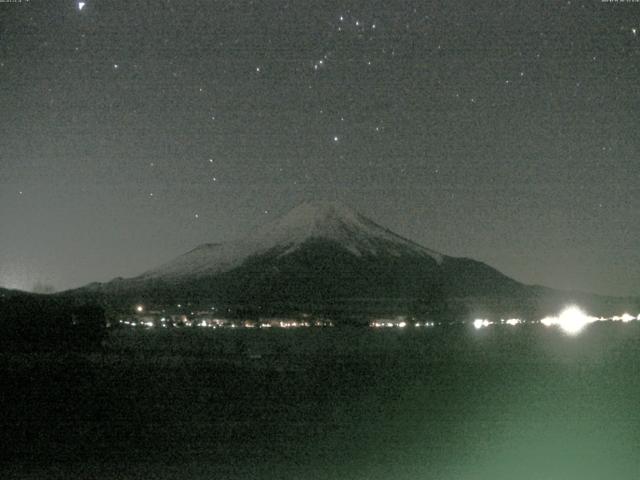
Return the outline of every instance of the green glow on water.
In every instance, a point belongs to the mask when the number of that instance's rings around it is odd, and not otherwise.
[[[560,480],[640,479],[640,376],[636,375],[640,354],[640,324],[594,324],[577,336],[563,335],[542,326],[411,330],[339,329],[287,331],[241,330],[208,333],[124,331],[111,339],[108,356],[69,365],[44,362],[42,368],[13,365],[2,373],[13,382],[4,399],[8,417],[56,418],[51,431],[39,430],[27,446],[18,443],[21,433],[15,432],[7,446],[28,457],[22,462],[41,456],[40,466],[21,469],[18,460],[12,466],[16,478],[101,478],[269,479],[276,478],[326,479]],[[25,404],[25,382],[33,382],[36,394],[47,403]],[[83,401],[67,403],[69,391]],[[30,375],[16,376],[20,367]],[[62,430],[55,425],[75,425]]]

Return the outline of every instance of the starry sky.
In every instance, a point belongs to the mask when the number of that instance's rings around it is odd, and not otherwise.
[[[0,3],[0,286],[25,289],[63,289],[140,273],[202,243],[232,240],[307,200],[339,200],[404,236],[443,253],[480,259],[523,282],[617,295],[640,295],[640,3],[592,1],[358,1],[35,0]]]

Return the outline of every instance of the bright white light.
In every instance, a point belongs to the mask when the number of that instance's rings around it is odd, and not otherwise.
[[[86,4],[85,2],[78,2],[78,10],[81,11],[82,11]]]
[[[565,332],[572,335],[579,333],[587,324],[601,320],[601,319],[589,316],[576,306],[567,307],[557,318],[552,316],[543,318],[540,322],[547,327],[557,325]]]
[[[624,313],[621,317],[621,321],[624,323],[630,322],[631,321],[636,319],[628,313]]]
[[[540,322],[547,327],[551,326],[557,323],[558,320],[557,317],[544,317]]]
[[[402,328],[406,327],[406,322],[400,322],[398,325],[398,327]]]
[[[485,319],[475,319],[473,323],[474,327],[477,329],[478,329],[489,326],[492,323]]]
[[[507,325],[514,326],[519,324],[523,322],[521,320],[516,318],[511,318],[513,319],[509,319],[505,322]]]
[[[140,313],[144,311],[144,307],[141,305],[137,305],[136,307],[136,311]]]
[[[588,316],[577,307],[573,306],[565,309],[558,318],[558,323],[561,329],[570,334],[577,334],[588,324],[590,320]]]

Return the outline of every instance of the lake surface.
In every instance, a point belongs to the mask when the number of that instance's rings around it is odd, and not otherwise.
[[[219,478],[380,479],[637,479],[640,469],[640,324],[593,324],[575,337],[539,325],[497,326],[475,331],[471,326],[394,330],[342,328],[279,330],[181,330],[169,331],[129,330],[113,332],[103,353],[87,355],[6,355],[1,357],[2,391],[1,404],[2,478],[191,479]]]

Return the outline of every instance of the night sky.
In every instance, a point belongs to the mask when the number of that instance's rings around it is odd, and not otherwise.
[[[236,238],[306,200],[339,200],[400,234],[443,253],[480,259],[522,282],[620,295],[640,295],[640,3],[585,1],[323,1],[85,0],[0,2],[0,286],[28,289],[50,285],[59,290],[119,276],[134,276],[200,244]]]

